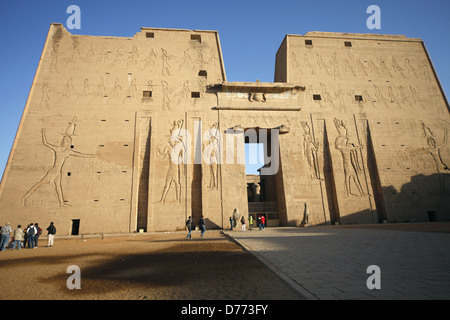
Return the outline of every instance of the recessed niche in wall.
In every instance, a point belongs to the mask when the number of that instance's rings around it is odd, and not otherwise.
[[[364,101],[363,100],[363,97],[360,95],[355,95],[355,101],[360,102]]]
[[[192,34],[190,39],[194,41],[200,42],[201,44],[201,35]]]

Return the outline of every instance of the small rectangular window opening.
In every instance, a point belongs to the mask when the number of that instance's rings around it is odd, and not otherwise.
[[[154,33],[152,32],[146,32],[146,38],[154,38]]]
[[[191,92],[191,98],[200,98],[200,92]]]
[[[345,42],[344,43],[345,47],[352,47],[352,43],[347,41]]]
[[[360,95],[355,95],[355,101],[360,102],[364,101],[363,100],[363,97]]]
[[[200,42],[201,44],[201,35],[197,35],[193,34],[191,36],[191,40]]]
[[[143,91],[143,98],[151,98],[152,96],[152,91]]]
[[[67,172],[67,176],[71,176],[71,172]]]
[[[207,77],[207,71],[205,70],[200,70],[198,74],[198,76]]]
[[[312,40],[305,40],[305,45],[312,45],[312,43],[313,45]]]
[[[321,95],[319,94],[314,94],[313,96],[313,100],[318,101],[322,100],[321,99]]]

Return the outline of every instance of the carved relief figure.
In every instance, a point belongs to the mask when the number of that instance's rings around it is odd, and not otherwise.
[[[390,73],[390,69],[387,66],[385,62],[381,57],[380,59],[380,67],[381,71],[385,77],[386,76],[393,77],[391,71]]]
[[[58,50],[59,48],[57,44],[54,44],[52,48],[51,56],[50,69],[56,71],[58,70]]]
[[[197,63],[202,67],[208,64],[208,62],[206,58],[205,59],[204,50],[199,48],[198,53]]]
[[[50,106],[50,99],[51,101],[50,94],[50,89],[47,83],[45,82],[41,84],[42,95],[40,103],[42,104],[43,102],[47,108]]]
[[[42,186],[49,183],[53,183],[54,185],[58,201],[60,207],[69,206],[71,205],[64,201],[63,192],[61,183],[62,173],[62,169],[66,160],[70,157],[91,158],[96,156],[92,154],[85,154],[72,150],[71,147],[72,139],[70,134],[64,134],[60,141],[59,147],[48,143],[45,132],[45,127],[42,130],[42,141],[44,145],[52,150],[54,154],[53,166],[49,169],[43,177],[29,189],[23,197],[23,202],[25,206],[28,198]]]
[[[132,79],[130,83],[126,93],[127,97],[132,97],[132,98],[134,97],[134,93],[137,92],[136,79]]]
[[[370,70],[372,75],[376,74],[379,77],[381,77],[381,73],[379,72],[381,72],[380,68],[376,66],[372,59],[369,59],[368,64]]]
[[[346,72],[347,72],[351,71],[349,72],[355,77],[359,76],[355,73],[353,66],[351,66],[348,60],[349,59],[344,59],[344,67]]]
[[[61,93],[61,98],[63,97],[70,98],[72,95],[74,91],[74,87],[72,83],[73,81],[73,79],[71,77],[66,83],[66,84],[62,92]]]
[[[313,65],[309,62],[308,55],[306,52],[304,55],[304,65],[305,69],[309,69],[311,74],[315,74],[315,69]]]
[[[344,112],[345,114],[346,110],[344,98],[344,93],[342,88],[340,84],[338,87],[338,89],[335,93],[335,97],[338,101],[339,105],[339,112]]]
[[[360,59],[357,59],[356,61],[356,65],[358,72],[359,76],[368,76],[367,69],[363,64]]]
[[[180,103],[182,99],[189,99],[190,95],[189,80],[186,80],[183,84],[182,89],[178,95],[179,96],[178,103]]]
[[[413,75],[414,74],[415,77],[417,77],[416,70],[414,68],[411,64],[409,58],[405,58],[405,68],[407,72],[408,76],[410,76],[412,72]]]
[[[123,48],[121,47],[116,50],[116,53],[111,63],[111,66],[118,64],[122,61],[123,55]]]
[[[326,64],[323,60],[320,54],[317,53],[316,56],[317,54],[317,63],[319,67],[321,70],[325,70],[328,75],[330,75],[329,66],[327,65]]]
[[[132,52],[129,54],[128,59],[127,66],[131,64],[135,64],[135,66],[138,62],[139,57],[138,48],[135,46],[132,47]]]
[[[301,123],[304,131],[303,134],[304,139],[303,144],[303,150],[309,166],[311,174],[311,179],[315,178],[319,180],[323,180],[320,177],[319,168],[318,153],[319,143],[314,141],[310,128],[307,122],[303,121]]]
[[[157,56],[152,47],[151,50],[149,54],[145,59],[144,61],[144,65],[141,70],[144,70],[147,66],[154,65],[155,65],[155,60]]]
[[[181,203],[181,185],[182,165],[179,161],[179,159],[184,157],[185,154],[184,137],[181,133],[180,129],[182,128],[183,124],[183,120],[179,120],[181,121],[175,122],[174,120],[172,129],[170,131],[170,136],[168,140],[168,146],[164,147],[161,151],[158,147],[158,152],[162,157],[164,161],[167,157],[169,165],[161,197],[160,202],[165,203],[167,195],[171,187],[172,183],[175,185],[176,200]]]
[[[83,96],[88,96],[89,94],[89,80],[87,79],[86,78],[83,82],[83,86],[82,91],[80,95]]]
[[[161,48],[162,54],[161,58],[162,60],[162,75],[165,76],[170,76],[171,72],[171,67],[168,62],[170,58],[167,52],[164,48]]]
[[[389,107],[387,101],[388,103],[388,101],[383,95],[380,90],[378,86],[374,85],[375,91],[375,96],[378,102],[384,103],[386,107]]]
[[[329,101],[334,109],[335,106],[333,100],[333,98],[326,88],[325,84],[321,83],[320,82],[321,92],[324,99],[324,102],[328,103]]]
[[[171,100],[169,94],[170,92],[168,83],[165,81],[161,81],[162,87],[163,96],[162,107],[163,110],[170,110],[170,104]]]
[[[440,149],[444,147],[447,143],[448,130],[444,127],[444,136],[443,141],[439,146],[437,143],[434,135],[430,129],[425,125],[423,121],[418,121],[421,125],[424,132],[424,135],[427,140],[428,147],[428,151],[431,155],[436,165],[437,172],[446,172],[450,171],[450,169],[443,161],[441,156]]]
[[[400,67],[395,57],[393,55],[392,58],[392,66],[394,70],[395,73],[400,73],[403,78],[405,78],[405,76],[403,72],[403,68]]]
[[[69,123],[69,124],[65,130],[64,133],[64,135],[70,136],[74,136],[75,134],[76,127],[77,117],[73,117],[73,118]]]
[[[339,150],[341,153],[343,161],[343,165],[345,180],[345,188],[346,196],[360,196],[365,195],[360,181],[359,175],[361,171],[362,171],[358,154],[358,150],[362,149],[364,147],[361,145],[356,146],[352,143],[351,145],[349,142],[348,131],[346,127],[346,123],[343,121],[335,118],[334,121],[337,130],[339,134],[335,141],[335,148]],[[351,188],[352,184],[355,185],[358,192],[358,194],[353,193]]]
[[[303,69],[299,62],[298,62],[296,54],[293,51],[291,54],[291,63],[294,69],[299,71],[300,73],[300,74],[304,75]]]
[[[339,80],[340,78],[340,77],[339,63],[337,59],[337,55],[336,51],[333,55],[331,61],[330,59],[330,63],[333,68],[333,72],[334,80]]]
[[[184,52],[183,57],[183,59],[178,69],[179,72],[182,68],[187,67],[191,64],[191,57],[189,53],[190,49],[186,49]]]
[[[266,102],[265,94],[260,92],[255,92],[257,93],[249,93],[249,101],[252,102]]]
[[[218,179],[219,157],[220,153],[218,135],[218,123],[214,123],[211,127],[209,131],[210,135],[210,140],[208,145],[203,147],[203,154],[206,159],[206,162],[209,166],[210,177],[208,189],[214,190],[213,189],[218,190]]]

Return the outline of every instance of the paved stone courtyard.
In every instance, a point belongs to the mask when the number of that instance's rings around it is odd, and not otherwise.
[[[246,249],[254,254],[307,299],[343,300],[350,299],[410,299],[432,300],[439,299],[450,299],[450,233],[405,231],[378,229],[363,229],[328,226],[328,227],[294,228],[266,228],[263,232],[256,229],[247,232],[235,231],[224,231]],[[381,289],[368,289],[366,282],[373,272],[367,273],[367,268],[372,265],[379,265]]]

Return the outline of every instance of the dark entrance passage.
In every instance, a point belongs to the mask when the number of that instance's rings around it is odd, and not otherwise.
[[[265,216],[265,226],[280,226],[279,210],[278,205],[284,202],[283,190],[279,187],[282,183],[281,163],[277,171],[269,175],[262,175],[262,168],[269,167],[272,165],[272,142],[270,129],[250,128],[245,130],[245,147],[247,191],[248,206],[249,218],[253,217],[253,227],[257,227],[258,220],[258,216]],[[268,139],[261,139],[261,130],[264,130],[263,135]],[[273,147],[278,147],[278,140],[277,145]]]
[[[79,235],[80,221],[80,219],[72,219],[72,226],[71,235]]]

